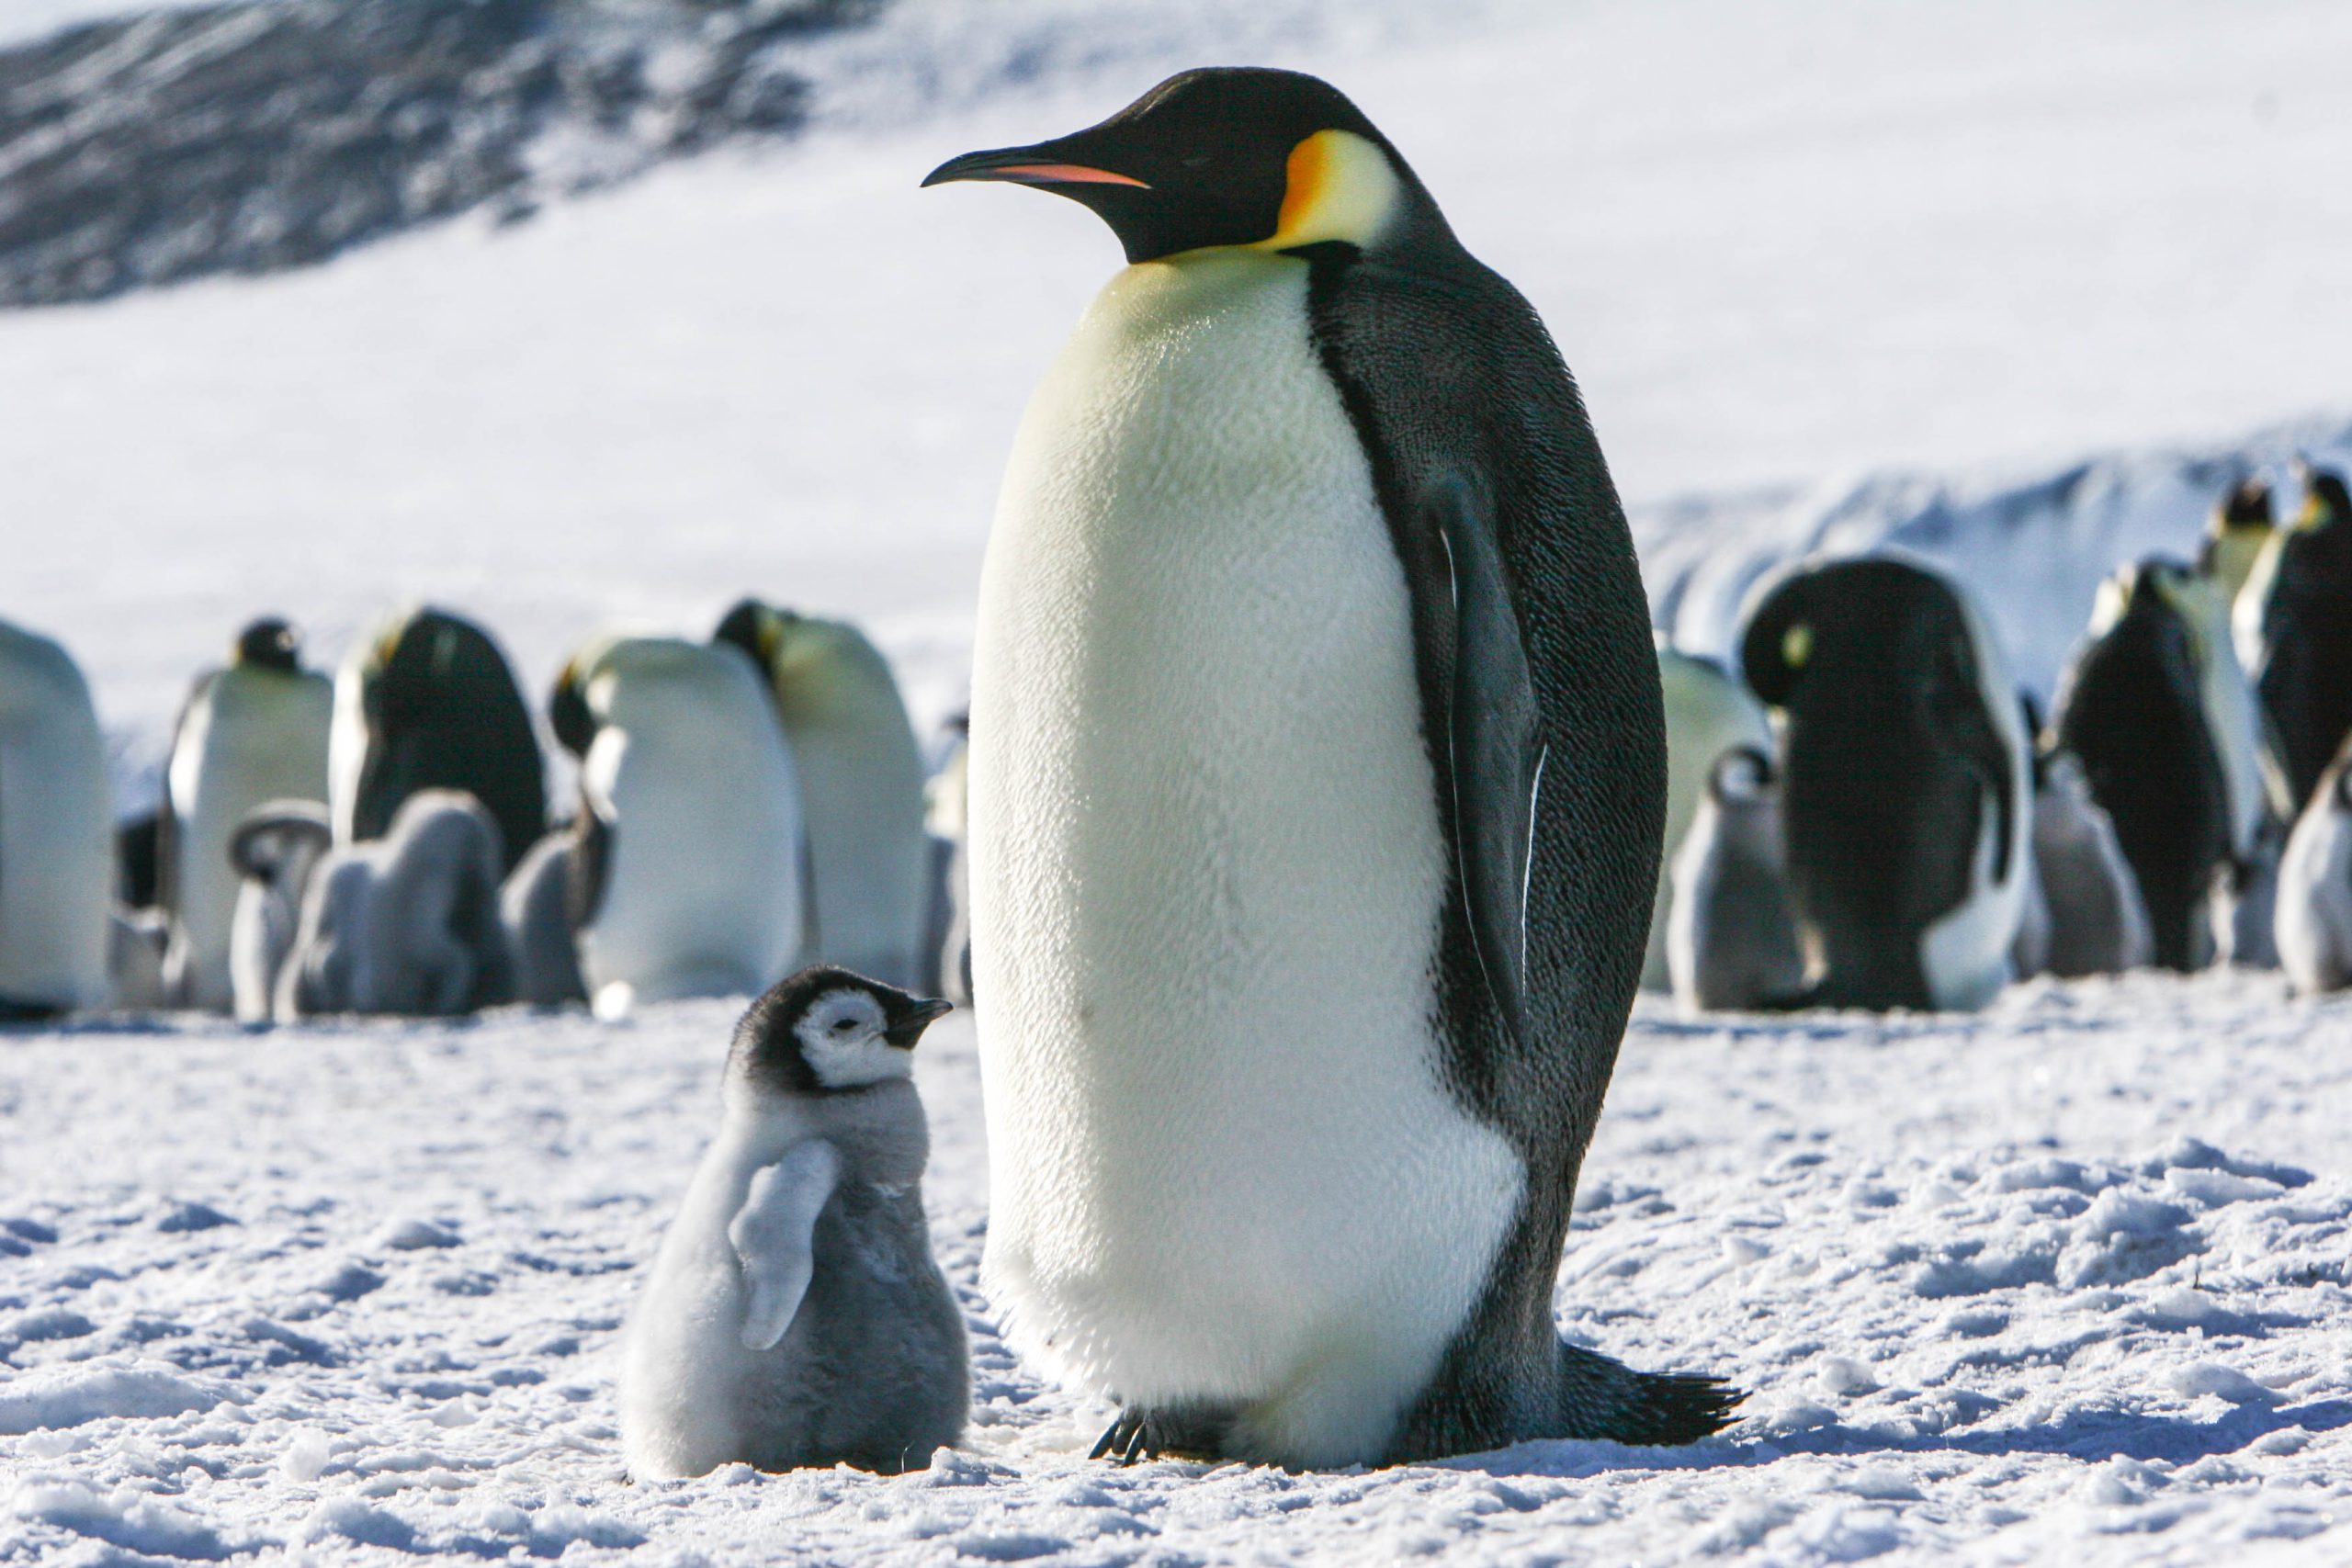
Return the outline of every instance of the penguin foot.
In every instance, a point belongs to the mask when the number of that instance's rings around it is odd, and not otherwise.
[[[1561,1345],[1561,1406],[1565,1438],[1600,1438],[1637,1446],[1678,1446],[1712,1435],[1728,1426],[1746,1393],[1722,1379],[1707,1375],[1642,1373],[1583,1348]]]
[[[1146,1460],[1174,1459],[1213,1461],[1222,1458],[1222,1439],[1227,1422],[1225,1416],[1203,1411],[1130,1411],[1124,1408],[1093,1447],[1089,1459],[1108,1460],[1124,1466]]]

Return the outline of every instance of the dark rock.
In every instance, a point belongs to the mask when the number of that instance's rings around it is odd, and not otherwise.
[[[788,136],[806,120],[809,85],[779,62],[774,45],[869,19],[880,0],[264,0],[229,3],[92,22],[0,53],[0,307],[69,302],[208,274],[265,272],[320,261],[352,244],[479,208],[505,218],[533,211],[545,197],[605,185],[740,135]]]

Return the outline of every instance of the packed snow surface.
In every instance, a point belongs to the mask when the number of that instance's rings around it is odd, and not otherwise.
[[[74,1028],[0,1049],[0,1562],[222,1558],[284,1546],[326,1560],[527,1555],[877,1564],[1670,1561],[2253,1562],[2266,1551],[2342,1562],[2352,1495],[2351,1000],[2294,1005],[2275,976],[2020,986],[1984,1016],[1681,1021],[1644,1004],[1586,1169],[1555,1308],[1566,1333],[1645,1367],[1716,1371],[1751,1391],[1739,1426],[1682,1451],[1554,1442],[1388,1472],[1317,1474],[1165,1461],[1120,1470],[1083,1457],[1111,1412],[1042,1383],[1007,1354],[974,1279],[985,1218],[985,1142],[969,1021],[937,1025],[917,1055],[936,1146],[927,1188],[936,1244],[973,1332],[978,1403],[967,1446],[897,1480],[838,1471],[637,1485],[624,1478],[615,1427],[619,1329],[658,1236],[717,1122],[717,1076],[735,1004],[660,1006],[628,1025],[510,1010],[462,1026]]]
[[[907,0],[868,32],[811,46],[818,133],[783,153],[719,153],[511,229],[462,224],[356,252],[318,271],[0,318],[0,472],[8,475],[0,615],[62,637],[91,671],[128,807],[146,795],[186,682],[255,613],[291,614],[328,661],[391,602],[424,596],[477,615],[508,641],[535,693],[596,627],[625,618],[697,632],[747,591],[868,624],[930,720],[959,702],[989,501],[1022,401],[1117,252],[1085,212],[1023,191],[913,188],[946,155],[1075,128],[1182,63],[1259,59],[1327,73],[1414,159],[1466,242],[1534,299],[1564,345],[1634,510],[1656,614],[1696,647],[1719,646],[1754,575],[1792,551],[1896,538],[1951,560],[1986,591],[2022,678],[2046,687],[2115,559],[2191,546],[2203,509],[2241,466],[2352,449],[2352,10],[2322,3],[1745,6],[1713,1],[1478,6]],[[1006,1354],[976,1282],[987,1173],[969,1020],[943,1022],[918,1054],[936,1144],[927,1193],[941,1256],[970,1316],[979,1401],[968,1447],[898,1480],[834,1472],[632,1485],[619,1466],[613,1384],[620,1322],[716,1115],[716,1073],[736,1003],[660,1006],[627,1024],[510,1010],[462,1025],[342,1024],[248,1032],[214,1021],[93,1020],[0,1043],[0,1562],[554,1557],[678,1562],[2340,1562],[2352,1490],[2352,1001],[2295,1001],[2275,976],[2018,986],[1982,1016],[1687,1021],[1642,1004],[1586,1168],[1556,1304],[1564,1331],[1645,1368],[1719,1372],[1752,1392],[1738,1427],[1684,1451],[1553,1443],[1368,1475],[1085,1461],[1108,1411],[1042,1384]]]

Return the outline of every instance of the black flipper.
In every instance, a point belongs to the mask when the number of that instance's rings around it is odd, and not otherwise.
[[[1473,938],[1484,975],[1509,1027],[1522,1042],[1528,1037],[1526,972],[1526,896],[1535,805],[1544,761],[1534,689],[1494,520],[1457,476],[1433,486],[1423,510],[1439,533],[1450,571],[1454,637],[1448,741],[1452,825]]]

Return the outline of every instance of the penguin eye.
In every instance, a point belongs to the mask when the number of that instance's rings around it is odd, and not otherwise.
[[[835,1021],[831,1027],[835,1033],[845,1033],[854,1029],[856,1021],[853,1018],[845,1016]]]

